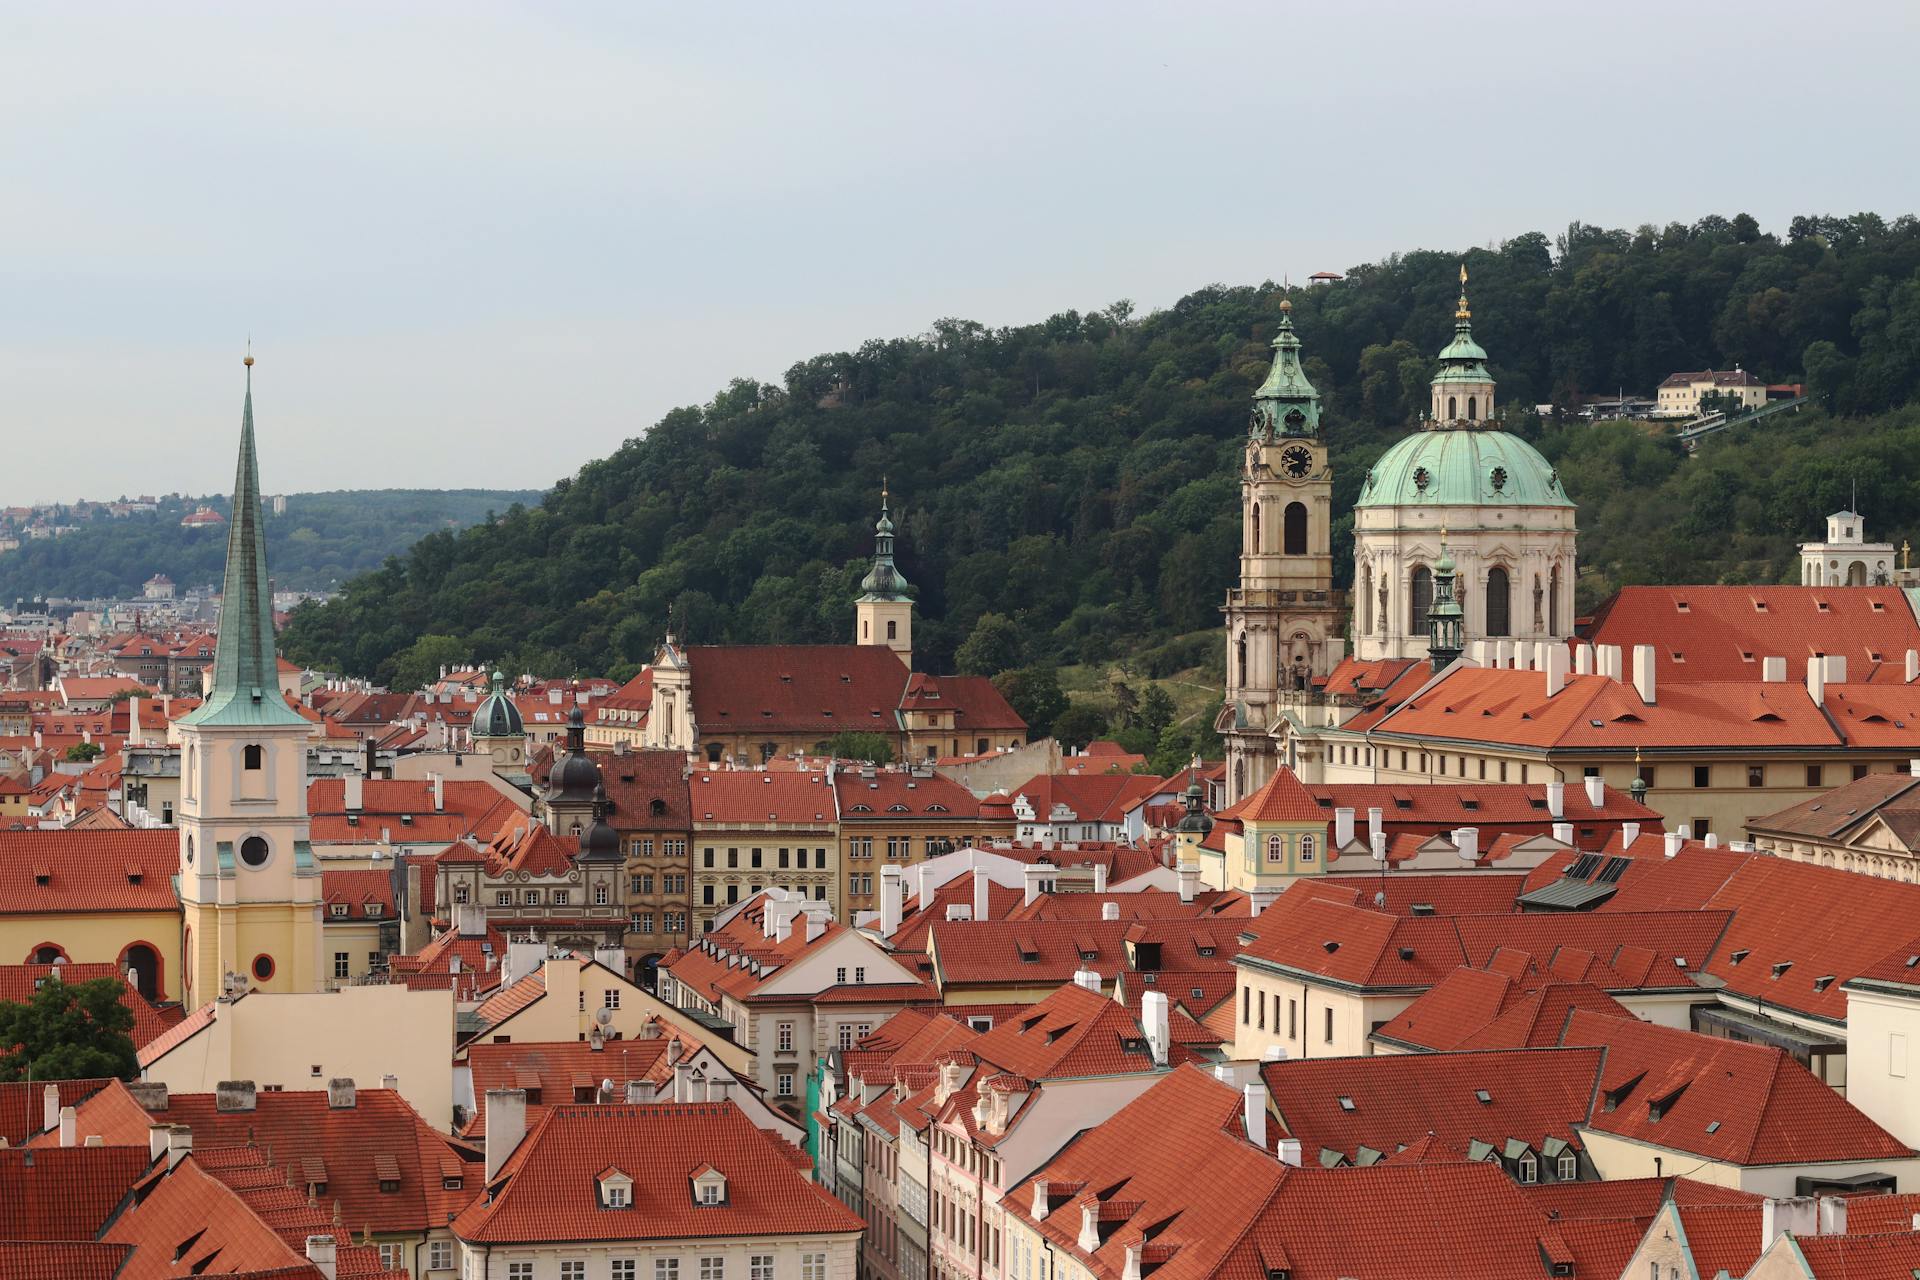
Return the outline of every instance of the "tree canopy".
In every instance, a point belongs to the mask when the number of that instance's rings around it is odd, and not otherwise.
[[[892,486],[900,568],[918,589],[917,667],[994,673],[1034,663],[1102,663],[1218,624],[1219,606],[1238,565],[1238,453],[1250,393],[1266,373],[1280,300],[1290,298],[1334,459],[1334,510],[1349,514],[1368,467],[1426,403],[1435,354],[1450,336],[1460,262],[1469,266],[1476,338],[1489,350],[1507,423],[1556,463],[1580,507],[1583,608],[1622,582],[1775,580],[1791,572],[1794,547],[1837,502],[1841,477],[1858,471],[1869,516],[1889,528],[1913,506],[1906,403],[1920,391],[1920,221],[1872,215],[1799,217],[1779,236],[1744,214],[1628,231],[1575,223],[1556,237],[1529,231],[1490,249],[1410,252],[1354,268],[1331,287],[1208,286],[1145,316],[1125,302],[1004,329],[948,318],[917,337],[882,339],[796,363],[778,385],[738,378],[704,406],[678,408],[533,504],[460,532],[438,532],[351,584],[337,601],[298,610],[283,642],[291,658],[390,681],[419,673],[421,636],[460,658],[546,674],[627,674],[649,659],[669,617],[690,643],[846,641],[884,475]],[[1534,406],[1627,387],[1648,393],[1670,372],[1738,365],[1772,382],[1809,381],[1824,407],[1713,441],[1691,462],[1660,429],[1539,420]],[[1351,574],[1351,514],[1334,527],[1335,574]]]
[[[0,1081],[76,1079],[106,1077],[133,1078],[139,1069],[132,1039],[133,1013],[122,1001],[127,988],[120,980],[105,977],[68,985],[56,974],[48,979],[26,1002],[0,1002],[0,1045],[9,1046],[0,1056]]]

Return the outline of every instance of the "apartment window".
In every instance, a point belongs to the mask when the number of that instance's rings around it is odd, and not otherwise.
[[[1698,789],[1707,788],[1710,784],[1710,766],[1702,765],[1696,765],[1693,769],[1693,786]]]
[[[1636,767],[1636,776],[1639,781],[1650,788],[1654,786],[1656,778],[1655,767],[1650,765],[1641,765]]]
[[[532,906],[538,905],[540,901],[540,891],[536,889],[529,889],[524,891],[523,896],[523,901],[525,905]]]
[[[507,1271],[508,1280],[533,1280],[534,1272],[534,1263],[530,1261],[508,1262]]]
[[[1265,992],[1256,992],[1256,1025],[1258,1029],[1264,1030],[1266,1026],[1267,997]]]
[[[871,858],[873,851],[873,839],[869,836],[850,839],[850,856],[856,858]]]
[[[650,934],[654,932],[654,916],[652,912],[637,912],[630,917],[635,931],[644,934]]]
[[[737,847],[730,847],[727,852],[727,866],[731,869],[737,869],[739,865],[739,852]]]
[[[687,852],[688,842],[684,840],[669,840],[663,842],[662,850],[665,856],[672,857],[678,857],[685,856]]]
[[[827,865],[827,850],[823,847],[818,847],[815,851],[815,858],[814,863],[815,869],[825,869]]]
[[[1252,992],[1251,988],[1242,987],[1242,1000],[1241,1021],[1242,1025],[1251,1025],[1251,1000]]]
[[[1334,1035],[1334,1010],[1329,1006],[1324,1012],[1324,1041],[1329,1044],[1333,1043]]]
[[[612,1010],[618,1010],[621,1006],[621,991],[617,988],[608,988],[603,993],[603,1007]]]
[[[749,1262],[749,1280],[774,1280],[774,1260],[772,1255],[751,1255]]]
[[[686,914],[681,912],[669,912],[664,915],[663,929],[669,933],[675,933],[684,932],[686,928]]]
[[[907,857],[910,839],[905,837],[889,836],[886,840],[886,857],[891,860],[899,860]]]
[[[802,1255],[801,1280],[827,1280],[826,1253],[808,1253]]]
[[[1765,766],[1756,764],[1747,766],[1747,785],[1751,788],[1759,788],[1765,785]]]
[[[1691,822],[1694,838],[1703,840],[1710,832],[1710,819],[1706,817],[1694,817]]]
[[[1304,862],[1311,862],[1315,860],[1316,852],[1316,845],[1315,838],[1311,835],[1304,835],[1300,837],[1299,850],[1299,861]]]
[[[842,1024],[837,1030],[837,1044],[843,1050],[850,1049],[854,1043],[853,1027],[849,1024]]]
[[[570,891],[563,889],[554,889],[552,892],[552,903],[556,906],[565,906],[570,904]]]
[[[700,1258],[699,1280],[725,1280],[725,1257],[709,1256]]]
[[[1267,836],[1266,845],[1266,860],[1270,863],[1276,863],[1284,861],[1284,840],[1279,834]]]
[[[596,883],[593,890],[593,900],[596,905],[610,905],[609,885],[604,881]]]
[[[1556,1175],[1559,1180],[1564,1181],[1576,1180],[1578,1173],[1577,1157],[1571,1151],[1562,1153],[1557,1159],[1556,1166]]]
[[[782,848],[777,851],[777,865],[779,869],[787,869],[789,865],[789,852],[787,848]]]
[[[627,1208],[630,1203],[630,1189],[622,1185],[608,1185],[604,1192],[606,1207],[611,1208]],[[588,1089],[588,1093],[594,1092]]]
[[[845,984],[847,981],[847,969],[844,967],[836,967],[836,984]]]
[[[777,1024],[776,1039],[776,1051],[785,1053],[793,1051],[794,1043],[794,1024],[790,1022],[781,1022]]]
[[[762,868],[763,864],[762,850],[756,847],[751,850],[751,864],[752,868],[757,869]]]
[[[582,1259],[565,1259],[560,1262],[559,1280],[586,1280],[586,1262]]]
[[[1297,1002],[1292,999],[1288,999],[1288,1014],[1287,1035],[1289,1040],[1297,1038]]]
[[[617,1258],[610,1261],[609,1266],[609,1280],[637,1280],[637,1260],[630,1258]]]
[[[427,1264],[428,1270],[446,1270],[454,1268],[452,1241],[433,1241],[428,1244]]]
[[[854,982],[857,984],[864,983],[865,979],[864,974],[864,967],[856,967],[854,970]]]
[[[339,979],[347,979],[350,975],[350,954],[345,952],[335,952],[334,957],[334,978]]]
[[[715,867],[715,849],[712,847],[705,847],[703,855],[704,866],[710,870]]]
[[[702,904],[711,906],[715,904],[715,886],[709,883],[702,886]]]
[[[669,895],[685,894],[686,890],[687,879],[685,875],[670,875],[663,878],[663,892]]]
[[[1531,1153],[1521,1156],[1517,1167],[1518,1181],[1523,1184],[1531,1185],[1538,1181],[1538,1161]]]
[[[496,905],[500,907],[511,907],[513,902],[512,893],[510,890],[501,890],[496,893]]]
[[[463,883],[455,885],[453,891],[455,904],[466,904],[469,900],[469,886]]]
[[[782,1097],[792,1097],[794,1092],[794,1074],[790,1072],[781,1072],[776,1074],[776,1095]]]
[[[1820,788],[1823,784],[1823,766],[1816,764],[1806,765],[1805,773],[1806,779],[1806,786],[1810,788]]]
[[[1851,767],[1851,776],[1853,780],[1858,780],[1867,776],[1869,770],[1869,766],[1862,764],[1856,764]]]
[[[680,1280],[680,1269],[678,1259],[656,1259],[654,1263],[654,1280]]]

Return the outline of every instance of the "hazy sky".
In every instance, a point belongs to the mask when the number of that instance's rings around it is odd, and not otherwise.
[[[1205,283],[1301,276],[1416,247],[1455,248],[1581,220],[1628,226],[1745,209],[1776,230],[1795,212],[1920,211],[1920,167],[1912,162],[1920,4],[1886,3],[1165,3],[592,4],[0,3],[0,503],[229,487],[246,336],[254,337],[263,482],[268,491],[371,486],[544,486],[739,374],[777,382],[793,361],[958,315],[998,325],[1128,298],[1154,309]]]

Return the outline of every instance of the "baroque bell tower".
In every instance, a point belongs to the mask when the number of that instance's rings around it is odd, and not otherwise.
[[[1338,638],[1343,602],[1332,588],[1332,476],[1320,425],[1321,401],[1302,368],[1300,342],[1291,322],[1291,303],[1283,299],[1271,371],[1254,396],[1242,468],[1243,531],[1238,585],[1230,589],[1225,606],[1227,658],[1226,698],[1218,726],[1227,744],[1227,800],[1233,804],[1262,786],[1277,766],[1277,747],[1271,736],[1284,694],[1311,691],[1315,677],[1325,676],[1344,655],[1344,641]]]

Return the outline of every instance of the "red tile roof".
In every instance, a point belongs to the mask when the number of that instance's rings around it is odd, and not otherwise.
[[[132,1245],[136,1250],[118,1280],[169,1280],[205,1272],[217,1263],[222,1273],[271,1273],[284,1270],[297,1275],[318,1275],[317,1270],[246,1206],[242,1199],[191,1156],[155,1180],[142,1199],[108,1226],[102,1237],[103,1242]]]
[[[1625,587],[1598,608],[1588,635],[1597,644],[1619,644],[1626,656],[1637,643],[1655,646],[1658,684],[1706,681],[1760,682],[1764,657],[1786,657],[1790,681],[1802,680],[1808,659],[1821,655],[1845,656],[1852,681],[1903,680],[1905,649],[1920,648],[1920,626],[1899,587],[1834,587],[1744,586]]]
[[[87,1241],[37,1242],[10,1242],[0,1242],[0,1280],[48,1280],[51,1276],[64,1280],[116,1280],[132,1251],[131,1246]]]
[[[1286,1134],[1301,1139],[1305,1161],[1326,1163],[1328,1151],[1352,1163],[1362,1163],[1362,1147],[1382,1156],[1430,1134],[1451,1150],[1465,1153],[1474,1139],[1498,1149],[1510,1139],[1526,1143],[1538,1159],[1546,1139],[1558,1139],[1578,1149],[1582,1144],[1575,1126],[1587,1117],[1603,1057],[1599,1049],[1542,1049],[1290,1060],[1263,1064],[1261,1071]]]
[[[801,1174],[776,1138],[759,1130],[732,1102],[553,1107],[516,1149],[503,1168],[491,1200],[477,1200],[452,1224],[455,1235],[469,1243],[502,1245],[520,1241],[656,1240],[792,1235],[834,1235],[862,1231],[862,1220]],[[596,1176],[613,1166],[632,1179],[632,1204],[628,1210],[606,1210],[600,1204]],[[716,1206],[695,1206],[690,1179],[707,1166],[726,1177],[724,1202]]]
[[[613,752],[595,754],[612,808],[609,821],[619,831],[656,830],[688,830],[691,820],[687,763],[685,752],[662,750],[631,750],[625,753]]]
[[[1909,1231],[1913,1229],[1915,1215],[1920,1213],[1920,1193],[1870,1194],[1848,1197],[1846,1228],[1849,1233],[1862,1234]]]
[[[0,1240],[93,1240],[136,1182],[147,1171],[149,1160],[144,1131],[139,1146],[82,1146],[0,1150]]]
[[[1262,787],[1224,812],[1244,822],[1325,823],[1332,818],[1289,768],[1281,766]]]
[[[630,1080],[658,1083],[671,1078],[672,1051],[680,1048],[678,1040],[665,1037],[609,1041],[602,1048],[582,1041],[538,1043],[478,1043],[467,1049],[474,1096],[482,1100],[490,1089],[527,1089],[526,1125],[530,1128],[555,1104],[598,1103],[598,1090],[605,1080],[613,1083],[613,1100],[625,1103],[625,1083]],[[485,1107],[480,1105],[459,1132],[462,1139],[475,1140],[485,1136]],[[588,1090],[592,1096],[577,1098],[580,1089]]]
[[[146,1147],[150,1128],[155,1122],[135,1099],[123,1082],[113,1080],[91,1095],[76,1104],[77,1135],[82,1142],[97,1135],[108,1147]],[[36,1148],[58,1148],[60,1131],[56,1128],[33,1136],[30,1145]]]
[[[1153,1071],[1152,1055],[1143,1047],[1141,1027],[1126,1008],[1104,995],[1068,983],[1032,1007],[1026,1014],[996,1023],[967,1047],[978,1060],[1032,1081]]]
[[[307,785],[312,841],[317,844],[372,843],[387,838],[413,844],[447,844],[469,834],[486,841],[523,815],[520,807],[489,782],[474,780],[446,780],[442,783],[444,808],[434,809],[432,782],[401,779],[362,779],[362,806],[350,816],[345,806],[344,778],[316,778]]]
[[[1718,1161],[1745,1166],[1849,1160],[1907,1159],[1914,1153],[1780,1049],[1705,1036],[1643,1022],[1574,1010],[1562,1035],[1562,1044],[1600,1046],[1608,1050],[1600,1084],[1602,1105],[1596,1105],[1588,1123],[1593,1130]]]
[[[327,906],[326,919],[338,919],[333,908],[337,905],[347,907],[345,919],[355,920],[376,919],[393,920],[396,915],[391,872],[381,869],[354,868],[344,869],[324,868],[322,893]]]
[[[142,830],[26,831],[0,830],[0,915],[118,912],[178,912],[178,901],[172,882],[179,865],[179,833],[171,829]]]
[[[918,777],[901,770],[876,770],[870,778],[852,769],[838,771],[832,781],[841,822],[855,824],[865,822],[885,823],[926,819],[937,821],[978,818],[981,804],[966,788],[940,774]]]
[[[689,803],[694,825],[706,823],[824,825],[835,821],[835,797],[822,772],[803,770],[775,771],[698,770],[691,776]]]
[[[1246,922],[1183,917],[1142,920],[936,921],[930,928],[928,947],[941,987],[985,985],[1052,986],[1069,980],[1082,967],[1106,978],[1141,969],[1141,944],[1158,944],[1158,957],[1147,957],[1146,968],[1178,972],[1230,974],[1238,930]]]
[[[1910,1229],[1902,1232],[1874,1235],[1859,1234],[1796,1236],[1793,1243],[1813,1280],[1867,1280],[1872,1277],[1909,1277],[1920,1270],[1920,1232]]]
[[[58,1092],[60,1105],[75,1105],[112,1083],[108,1078],[44,1082],[0,1082],[0,1140],[11,1146],[23,1145],[43,1128],[45,1089],[50,1082]]]
[[[1062,806],[1073,815],[1071,822],[1116,824],[1122,820],[1129,806],[1141,798],[1153,795],[1164,787],[1166,781],[1153,775],[1120,773],[1076,774],[1039,774],[1011,790],[1010,797],[1016,801],[1023,798],[1030,804],[1039,823],[1050,822],[1054,807]]]
[[[899,705],[904,712],[952,712],[955,717],[952,732],[958,735],[987,731],[1024,732],[1027,726],[988,677],[979,676],[935,676],[914,672],[909,677]]]
[[[762,645],[758,646],[688,646],[684,652],[689,665],[697,718],[704,733],[752,732],[832,734],[844,730],[892,733],[899,731],[898,707],[908,682],[909,670],[891,650],[882,646],[836,645]]]

